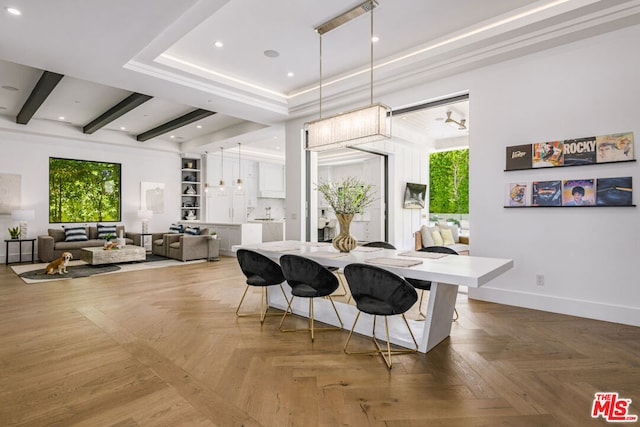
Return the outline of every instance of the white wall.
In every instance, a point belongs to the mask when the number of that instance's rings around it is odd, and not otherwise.
[[[470,290],[470,296],[479,299],[640,326],[640,288],[635,264],[640,253],[640,225],[638,207],[615,207],[574,209],[551,208],[503,209],[505,183],[520,180],[632,176],[637,188],[640,182],[638,162],[513,172],[505,173],[505,147],[513,145],[630,131],[634,132],[636,154],[640,148],[640,81],[637,77],[640,61],[635,41],[640,40],[640,26],[634,26],[444,79],[416,85],[406,90],[385,94],[378,87],[376,100],[394,106],[414,104],[464,91],[470,94],[470,193],[471,251],[473,255],[514,259],[514,268],[478,290]],[[290,133],[300,128],[303,121],[298,119],[287,124],[287,197],[302,195],[300,180],[292,179],[301,169],[299,163],[291,164],[288,156],[299,156],[299,134]],[[396,154],[391,169],[392,187],[401,192],[405,181],[426,180],[421,174],[427,165],[414,167],[414,157],[398,158]],[[400,197],[398,193],[390,202],[394,242],[411,240],[410,232],[417,229],[400,207]],[[535,274],[545,274],[545,286],[536,286]],[[288,215],[297,214],[292,202]],[[288,238],[301,237],[291,233]]]
[[[165,183],[165,213],[156,215],[149,221],[149,228],[151,232],[168,230],[170,223],[179,220],[180,168],[180,157],[178,153],[164,152],[92,142],[88,142],[0,130],[0,173],[21,174],[21,189],[22,209],[35,209],[35,220],[28,222],[29,237],[33,238],[40,234],[46,234],[48,228],[60,228],[61,224],[48,224],[48,200],[49,157],[56,157],[121,163],[122,192],[121,209],[122,221],[118,224],[124,224],[126,230],[141,231],[141,223],[137,216],[137,212],[140,208],[140,181]],[[0,215],[0,232],[5,238],[9,237],[6,229],[18,224],[8,215]],[[18,244],[10,245],[11,262],[18,259]],[[1,245],[0,259],[5,260],[5,245]],[[23,244],[23,253],[28,249]]]

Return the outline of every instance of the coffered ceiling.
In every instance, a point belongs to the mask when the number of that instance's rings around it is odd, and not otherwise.
[[[238,142],[268,151],[284,144],[282,123],[291,118],[318,113],[319,39],[314,28],[362,2],[338,0],[149,0],[97,2],[93,1],[5,0],[0,15],[0,129],[56,134],[67,137],[181,151],[198,152],[236,146]],[[482,0],[380,0],[374,11],[373,34],[380,39],[374,45],[375,87],[387,87],[374,93],[376,100],[384,100],[385,90],[396,89],[418,73],[422,82],[640,22],[640,0]],[[366,14],[322,36],[323,103],[328,110],[337,110],[350,103],[368,101],[370,20]],[[63,75],[26,124],[15,122],[44,71]],[[103,119],[93,134],[82,133],[86,126],[135,93],[151,98],[117,118]],[[139,136],[184,116],[203,110],[216,113],[142,142]],[[21,10],[19,17],[6,12],[9,6]],[[439,133],[438,139],[456,136]]]

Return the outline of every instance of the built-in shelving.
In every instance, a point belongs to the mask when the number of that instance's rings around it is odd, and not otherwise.
[[[181,220],[192,220],[197,221],[202,219],[202,206],[203,202],[202,197],[202,160],[199,158],[185,157],[181,159]]]

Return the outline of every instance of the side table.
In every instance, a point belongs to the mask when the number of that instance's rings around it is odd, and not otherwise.
[[[31,262],[34,263],[34,250],[35,238],[30,239],[5,239],[6,251],[5,249],[6,257],[5,264],[8,265],[9,263],[9,243],[19,243],[19,262],[22,263],[22,242],[31,242]]]
[[[217,261],[219,256],[219,251],[220,241],[219,239],[210,237],[208,241],[208,256],[207,260],[210,261]]]

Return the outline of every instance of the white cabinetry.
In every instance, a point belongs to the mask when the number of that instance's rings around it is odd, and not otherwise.
[[[259,166],[258,181],[259,197],[266,198],[286,198],[285,187],[285,177],[284,166],[285,165],[259,162]]]
[[[202,215],[202,170],[201,172],[202,160],[199,158],[185,157],[181,159],[181,220],[200,220]]]
[[[247,207],[255,207],[257,202],[257,196],[255,170],[255,163],[247,160],[242,160],[242,168],[238,169],[238,160],[225,160],[223,180],[225,181],[225,186],[222,192],[218,185],[211,186],[206,196],[206,206],[207,216],[206,221],[225,223],[242,223],[246,221],[247,217]],[[220,171],[218,168],[212,167],[209,171],[213,177],[217,177],[215,182],[219,181]],[[236,183],[240,172],[242,172],[243,187],[242,190],[237,190]]]

